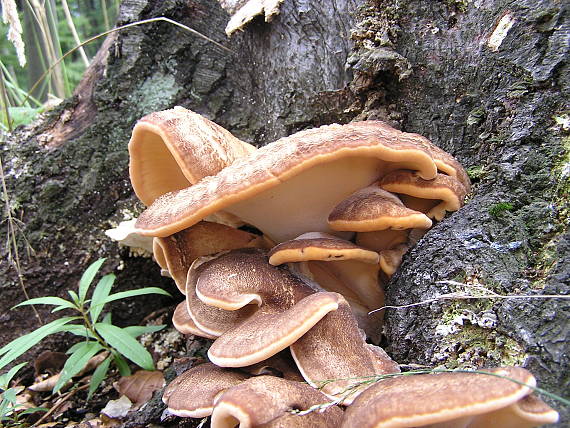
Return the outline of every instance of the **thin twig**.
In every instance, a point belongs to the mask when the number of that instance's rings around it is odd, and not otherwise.
[[[66,58],[78,49],[99,38],[118,31],[140,25],[156,22],[166,22],[179,27],[212,43],[222,49],[231,53],[235,53],[235,52],[201,33],[185,25],[165,17],[158,17],[139,21],[114,28],[99,34],[88,39],[68,51],[51,65],[48,68],[32,86],[28,92],[28,94],[21,104],[25,103],[28,99],[30,95],[49,73]]]
[[[432,303],[443,300],[463,300],[486,299],[570,299],[570,295],[556,295],[552,294],[534,295],[501,295],[485,288],[479,285],[467,284],[448,280],[437,281],[438,284],[459,285],[479,292],[481,294],[472,294],[462,291],[447,293],[428,299],[422,301],[404,305],[386,305],[368,312],[369,315],[385,309],[403,309]]]
[[[14,266],[17,273],[20,286],[26,299],[29,300],[30,298],[25,287],[24,280],[20,263],[19,254],[16,237],[16,229],[19,228],[12,214],[9,199],[3,168],[2,161],[0,157],[0,177],[2,184],[2,190],[5,201],[5,207],[7,222],[8,235],[7,242],[8,260],[10,260]],[[41,326],[43,322],[37,310],[33,304],[32,308]]]
[[[42,416],[39,420],[34,423],[31,427],[36,427],[45,420],[58,410],[64,403],[74,396],[77,392],[88,388],[90,384],[86,384],[79,387],[75,388],[63,395],[51,409]]]

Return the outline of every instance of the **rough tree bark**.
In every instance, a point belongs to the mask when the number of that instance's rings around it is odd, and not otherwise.
[[[436,1],[408,0],[285,0],[280,13],[270,25],[258,19],[228,41],[222,32],[229,17],[214,0],[124,0],[118,25],[158,16],[170,17],[229,47],[233,54],[162,21],[121,31],[107,41],[76,96],[29,128],[20,130],[1,146],[10,204],[25,226],[23,233],[36,252],[22,263],[25,283],[32,296],[61,295],[74,286],[87,263],[101,256],[109,257],[108,270],[120,267],[118,283],[121,290],[158,284],[176,293],[170,282],[162,280],[152,262],[119,249],[102,234],[105,229],[142,209],[132,194],[128,180],[126,144],[135,121],[146,113],[179,105],[198,111],[247,141],[261,145],[303,128],[355,119],[383,119],[404,130],[425,135],[468,166],[475,186],[468,205],[433,228],[408,255],[388,287],[389,304],[404,305],[458,290],[451,281],[479,285],[500,294],[568,294],[570,245],[567,229],[569,160],[568,111],[568,9],[559,1],[454,0]],[[544,388],[563,395],[568,388],[568,300],[517,300],[442,301],[406,309],[387,310],[386,345],[393,358],[402,363],[473,367],[516,363],[531,368]],[[31,311],[8,311],[22,297],[15,272],[3,257],[0,343],[36,326]],[[116,304],[115,323],[137,323],[146,313],[173,302],[154,298]],[[496,48],[488,43],[499,23],[513,22]]]

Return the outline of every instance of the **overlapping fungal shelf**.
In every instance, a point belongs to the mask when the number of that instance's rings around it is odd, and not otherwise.
[[[480,426],[485,414],[516,414],[529,427],[552,421],[557,413],[529,396],[531,390],[497,378],[486,377],[481,388],[473,375],[452,376],[398,377],[389,381],[361,382],[375,376],[399,373],[399,367],[379,346],[383,314],[367,314],[384,304],[383,286],[399,266],[405,253],[435,222],[461,207],[471,185],[462,166],[451,156],[416,134],[403,133],[375,120],[306,130],[256,149],[196,113],[179,107],[147,116],[136,125],[129,145],[131,181],[137,195],[148,207],[139,218],[134,229],[142,235],[154,237],[153,254],[164,274],[171,276],[185,297],[175,310],[173,323],[180,332],[215,339],[208,353],[211,362],[193,368],[176,378],[165,390],[163,399],[172,413],[184,417],[212,416],[212,427],[288,427],[381,426],[434,426]],[[476,388],[493,392],[476,396],[477,403],[445,397],[429,409],[437,417],[416,419],[413,408],[383,411],[385,396],[377,390],[385,388],[422,394],[429,384],[437,390],[439,379],[460,389]],[[523,369],[505,368],[508,373],[533,383],[535,378]],[[375,419],[370,419],[368,409],[374,409]],[[455,417],[458,425],[446,425]],[[324,411],[304,412],[313,407]]]

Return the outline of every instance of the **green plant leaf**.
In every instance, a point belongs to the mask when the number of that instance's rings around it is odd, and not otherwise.
[[[0,355],[4,355],[0,359],[0,370],[8,364],[13,361],[39,342],[48,335],[61,331],[63,326],[72,321],[79,319],[79,317],[65,317],[53,321],[41,327],[26,335],[20,337],[0,348]]]
[[[109,296],[111,289],[116,278],[114,274],[108,274],[101,278],[93,292],[89,312],[92,322],[96,323],[99,316],[103,308],[105,299]]]
[[[111,313],[107,313],[104,317],[102,321],[101,322],[105,324],[112,324],[112,317]]]
[[[43,304],[59,306],[62,306],[66,308],[76,308],[75,304],[69,301],[58,297],[48,296],[44,297],[29,299],[13,307],[12,309],[22,306],[28,305]]]
[[[120,292],[109,295],[104,301],[103,303],[107,303],[125,298],[130,297],[149,294],[159,294],[168,296],[173,297],[169,293],[162,289],[157,287],[147,287],[139,289]]]
[[[102,336],[104,340],[121,354],[141,367],[146,370],[154,370],[154,366],[152,358],[149,352],[135,339],[122,329],[111,324],[97,323],[95,326],[96,331]]]
[[[113,357],[116,365],[119,370],[121,376],[129,376],[131,375],[131,371],[129,366],[126,360],[116,351],[113,352]]]
[[[80,302],[83,303],[85,299],[88,290],[93,280],[101,266],[104,262],[106,258],[101,258],[96,261],[89,266],[85,271],[82,276],[79,283],[79,294]]]
[[[17,365],[12,368],[6,373],[0,375],[0,389],[4,390],[8,389],[9,385],[10,382],[15,375],[21,368],[27,364],[26,362]]]
[[[64,366],[58,381],[54,387],[53,392],[57,392],[62,386],[83,369],[89,360],[93,356],[103,349],[102,345],[97,342],[91,341],[86,342],[81,342],[67,360]]]
[[[111,355],[105,359],[96,369],[93,374],[91,378],[87,399],[89,400],[102,382],[106,377],[110,364],[112,360],[112,356]]]
[[[63,331],[71,333],[75,335],[83,337],[96,339],[94,335],[93,335],[85,325],[79,325],[74,324],[70,325],[67,325],[63,327],[62,327],[61,331]]]
[[[72,300],[78,307],[81,306],[79,298],[77,294],[72,290],[67,290],[69,295],[71,296]]]
[[[166,325],[159,325],[157,326],[130,326],[123,328],[129,335],[136,338],[137,337],[143,334],[147,333],[151,333],[162,330],[162,329],[166,327]]]

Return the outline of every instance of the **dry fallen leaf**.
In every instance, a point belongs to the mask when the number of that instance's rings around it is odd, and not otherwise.
[[[149,371],[141,370],[130,376],[122,377],[119,381],[114,384],[115,389],[120,393],[128,397],[135,405],[136,408],[149,401],[155,391],[161,389],[164,385],[164,379],[162,371]]]
[[[115,400],[110,400],[106,405],[101,411],[102,414],[112,419],[119,419],[125,417],[131,408],[132,407],[132,403],[127,396],[123,395],[119,399]]]

